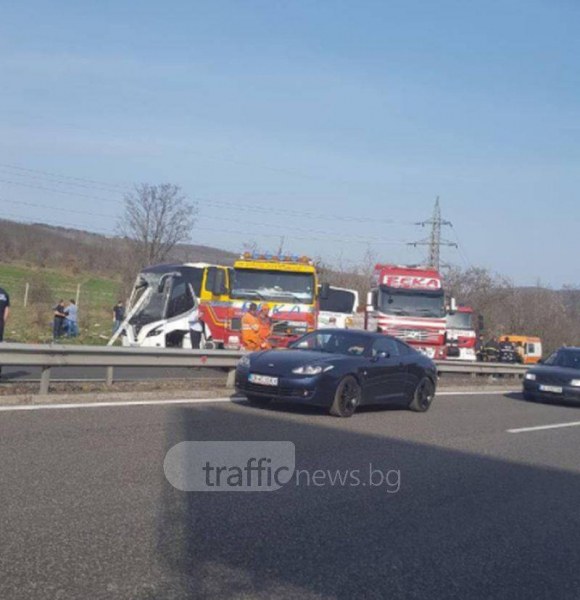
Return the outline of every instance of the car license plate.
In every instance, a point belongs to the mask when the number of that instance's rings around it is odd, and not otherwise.
[[[563,393],[563,388],[559,386],[541,385],[540,384],[539,389],[540,391],[559,394]]]
[[[249,382],[256,384],[268,386],[278,386],[278,378],[276,377],[267,376],[255,374],[250,374],[248,378]]]

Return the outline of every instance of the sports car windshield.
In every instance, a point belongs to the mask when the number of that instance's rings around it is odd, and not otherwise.
[[[361,356],[367,354],[370,350],[372,340],[365,336],[347,332],[335,332],[327,333],[319,331],[308,334],[295,342],[288,347],[300,350],[316,351],[325,353],[340,354],[350,356]]]
[[[310,273],[279,271],[271,271],[259,269],[234,269],[231,296],[237,299],[278,301],[279,302],[303,304],[312,304],[314,295],[314,275]]]
[[[551,355],[544,363],[547,365],[580,370],[580,350],[562,349]]]

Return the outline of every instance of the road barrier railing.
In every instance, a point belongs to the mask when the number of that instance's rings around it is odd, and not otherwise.
[[[229,350],[197,350],[174,348],[148,348],[89,346],[73,346],[53,344],[43,345],[8,343],[0,343],[0,366],[41,367],[40,394],[48,394],[51,377],[51,369],[57,367],[103,367],[105,371],[104,381],[111,386],[114,380],[114,369],[123,367],[210,368],[229,369],[228,385],[233,385],[233,371],[244,352]],[[465,362],[448,360],[436,362],[440,374],[462,374],[474,377],[479,375],[523,377],[528,367],[516,364]]]
[[[1,343],[0,348],[0,366],[41,367],[40,394],[48,394],[51,375],[51,369],[57,367],[102,367],[106,368],[104,381],[111,386],[114,379],[114,369],[121,367],[211,368],[234,368],[242,354],[240,351],[218,350],[193,350],[189,349],[113,347],[97,346],[72,346],[52,344],[44,345]]]
[[[513,364],[505,363],[492,363],[469,361],[445,360],[443,361],[436,361],[437,366],[440,373],[451,373],[468,374],[473,376],[482,375],[497,375],[506,376],[523,377],[525,373],[532,365]]]

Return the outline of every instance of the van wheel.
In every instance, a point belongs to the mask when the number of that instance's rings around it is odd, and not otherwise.
[[[343,378],[337,386],[333,403],[330,409],[330,414],[339,417],[351,417],[360,403],[362,392],[360,385],[354,377],[349,375]]]
[[[430,378],[424,377],[419,383],[416,388],[412,400],[409,405],[409,409],[415,412],[426,412],[430,407],[435,395],[435,388]]]

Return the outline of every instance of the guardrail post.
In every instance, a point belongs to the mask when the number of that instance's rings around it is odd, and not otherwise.
[[[110,366],[106,367],[106,385],[108,386],[112,386],[114,377],[114,368],[113,366]]]
[[[231,369],[228,373],[226,383],[226,388],[231,389],[235,387],[235,375],[236,371],[235,369]]]
[[[41,377],[40,384],[40,395],[46,395],[49,393],[50,375],[51,370],[50,367],[42,367]]]

